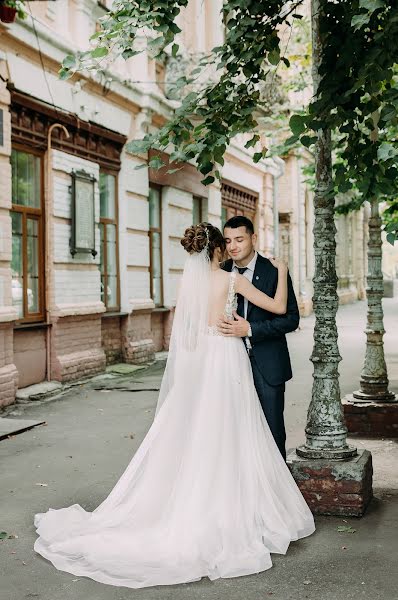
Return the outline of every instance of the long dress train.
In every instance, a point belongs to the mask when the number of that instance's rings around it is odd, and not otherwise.
[[[254,386],[249,358],[240,339],[220,336],[210,327],[205,341],[194,365],[188,352],[180,361],[180,373],[160,408],[149,431],[134,457],[108,497],[93,513],[87,513],[79,504],[35,515],[35,523],[39,535],[34,549],[61,570],[108,584],[135,588],[195,581],[207,575],[211,580],[260,572],[272,566],[270,553],[285,553],[291,541],[310,535],[315,529],[312,515],[277,448],[262,411]]]

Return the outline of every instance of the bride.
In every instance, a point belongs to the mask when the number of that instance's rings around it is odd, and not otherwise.
[[[279,270],[279,281],[275,299],[258,290],[242,275],[224,272],[219,266],[226,248],[221,231],[207,223],[188,228],[181,242],[188,254],[181,282],[175,315],[168,361],[162,383],[154,422],[132,460],[110,494],[94,512],[88,513],[79,504],[35,515],[35,524],[39,535],[34,549],[60,570],[108,584],[136,588],[196,581],[207,575],[210,579],[235,577],[259,572],[272,567],[270,553],[286,553],[290,542],[312,534],[315,528],[312,515],[276,446],[262,411],[254,386],[250,362],[241,339],[219,335],[216,324],[223,311],[231,319],[236,308],[236,294],[242,294],[251,302],[271,312],[282,314],[286,311],[287,289],[287,267],[277,260],[273,263]]]

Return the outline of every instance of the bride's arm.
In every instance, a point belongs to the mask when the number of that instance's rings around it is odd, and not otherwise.
[[[237,274],[235,284],[236,292],[247,298],[251,303],[272,313],[281,315],[286,313],[288,292],[287,277],[288,269],[286,265],[283,261],[270,260],[278,269],[278,283],[276,293],[274,299],[259,290],[242,275]]]

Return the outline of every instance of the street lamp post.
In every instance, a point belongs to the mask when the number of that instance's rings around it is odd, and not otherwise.
[[[383,289],[382,254],[381,221],[378,202],[376,200],[371,203],[371,213],[369,221],[368,264],[367,286],[366,290],[368,307],[366,328],[365,332],[367,337],[365,356],[363,368],[360,380],[360,390],[353,392],[353,398],[358,401],[391,402],[397,402],[395,394],[388,389],[389,384],[385,359],[383,337],[385,332],[384,327],[384,319],[382,303]]]

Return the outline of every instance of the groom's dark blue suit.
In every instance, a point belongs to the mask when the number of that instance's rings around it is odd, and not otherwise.
[[[284,409],[284,402],[285,382],[292,377],[291,364],[285,334],[297,329],[299,322],[299,313],[296,299],[290,276],[288,274],[288,298],[286,315],[275,315],[248,302],[247,318],[252,330],[250,358],[252,366],[254,381],[261,405],[274,438],[284,458],[286,458],[286,451],[285,446],[286,438],[283,413]],[[278,271],[267,258],[258,255],[253,276],[253,285],[273,298],[277,290]],[[224,270],[231,271],[233,264],[233,260],[227,260],[223,266]]]

